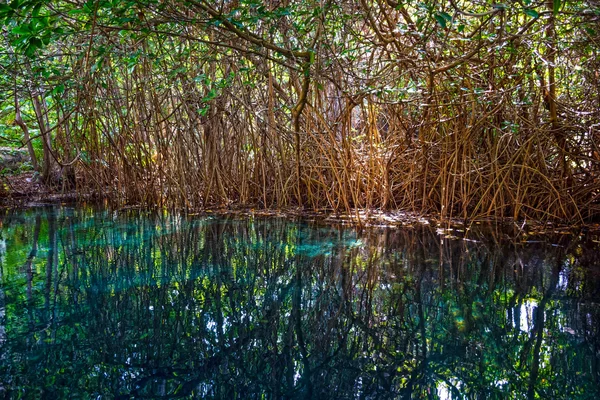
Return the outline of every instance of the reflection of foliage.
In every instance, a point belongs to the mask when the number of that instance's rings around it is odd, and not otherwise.
[[[137,213],[117,214],[79,210],[41,210],[4,216],[2,237],[8,243],[3,258],[1,307],[6,311],[0,331],[0,390],[10,397],[57,397],[78,396],[258,398],[263,394],[268,397],[371,398],[443,398],[454,397],[479,398],[595,398],[598,394],[600,350],[597,300],[600,277],[591,273],[597,262],[594,251],[581,251],[580,242],[559,248],[536,244],[502,248],[439,238],[426,227],[409,232],[368,233],[359,241],[351,232],[276,220],[157,217]]]

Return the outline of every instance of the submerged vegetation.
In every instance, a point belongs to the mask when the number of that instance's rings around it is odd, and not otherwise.
[[[32,166],[44,181],[61,189],[105,196],[117,202],[189,209],[232,204],[266,208],[300,207],[348,212],[357,208],[433,212],[445,218],[511,217],[573,222],[589,221],[600,217],[600,152],[597,147],[600,133],[600,4],[596,1],[526,0],[498,3],[460,0],[438,1],[226,0],[222,1],[96,0],[1,0],[0,5],[0,134],[3,142],[28,148]]]

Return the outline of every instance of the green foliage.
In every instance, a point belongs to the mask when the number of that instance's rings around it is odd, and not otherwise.
[[[446,28],[446,24],[451,22],[452,18],[448,13],[444,12],[440,12],[435,14],[435,18],[438,23],[442,28]]]

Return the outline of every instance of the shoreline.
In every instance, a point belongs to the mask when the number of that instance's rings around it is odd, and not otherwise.
[[[354,210],[350,213],[336,212],[329,210],[312,210],[295,207],[276,209],[266,209],[244,205],[217,206],[187,210],[139,205],[120,205],[111,204],[108,199],[96,194],[84,194],[73,192],[59,193],[43,188],[46,190],[21,193],[6,193],[0,197],[0,209],[16,209],[55,206],[86,206],[107,208],[119,212],[131,210],[142,210],[153,212],[163,210],[188,216],[209,216],[213,215],[228,216],[301,219],[307,221],[359,229],[389,229],[400,228],[409,229],[418,226],[430,226],[446,237],[453,238],[457,232],[465,234],[474,229],[479,229],[485,226],[512,233],[511,237],[515,239],[526,236],[537,235],[600,235],[600,223],[570,224],[529,220],[514,220],[510,218],[476,218],[469,220],[454,218],[446,219],[434,214],[420,214],[412,211],[392,210],[384,211],[377,209],[362,209]]]

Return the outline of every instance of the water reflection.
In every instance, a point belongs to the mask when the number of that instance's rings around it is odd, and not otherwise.
[[[599,395],[600,325],[600,253],[582,239],[563,238],[558,247],[541,242],[517,245],[496,243],[492,235],[477,242],[443,239],[430,228],[372,231],[358,236],[350,230],[273,219],[209,218],[186,218],[130,212],[120,213],[82,209],[37,209],[3,214],[0,252],[0,391],[5,397],[88,398],[343,398],[371,399],[402,398],[595,398]]]

